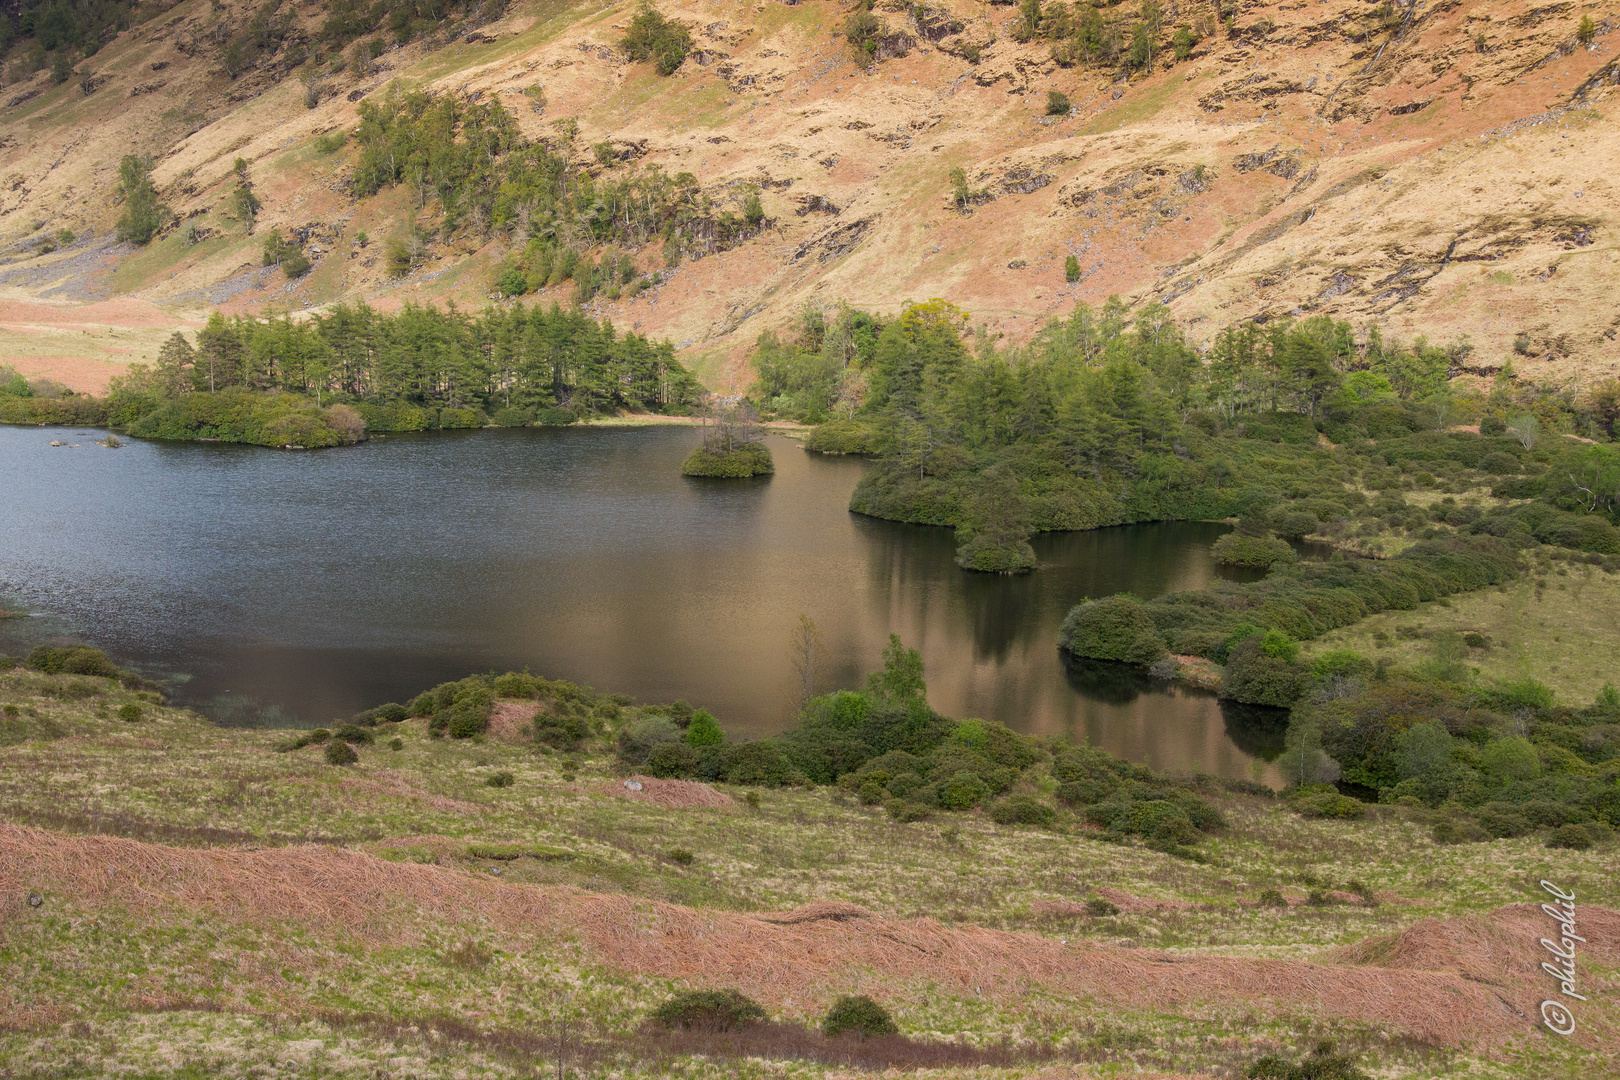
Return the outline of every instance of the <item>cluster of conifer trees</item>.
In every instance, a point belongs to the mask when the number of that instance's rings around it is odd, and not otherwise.
[[[170,399],[230,389],[291,392],[313,398],[434,410],[470,410],[506,423],[525,423],[544,409],[565,409],[575,415],[612,410],[663,411],[680,408],[696,398],[698,386],[666,342],[653,342],[638,334],[620,334],[609,320],[596,321],[581,311],[518,305],[471,316],[454,308],[409,305],[391,316],[362,305],[339,305],[310,319],[226,317],[216,312],[192,343],[178,332],[163,346],[153,371],[121,386],[122,392]]]

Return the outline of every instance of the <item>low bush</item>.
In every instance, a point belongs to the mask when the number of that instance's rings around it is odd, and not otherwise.
[[[1303,816],[1309,818],[1358,819],[1366,816],[1366,805],[1358,800],[1340,794],[1328,793],[1314,793],[1292,800],[1293,808]]]
[[[683,464],[681,471],[683,476],[709,478],[743,478],[774,473],[774,464],[769,449],[762,443],[743,444],[732,450],[711,450],[701,446],[693,451]]]
[[[366,728],[355,724],[343,724],[332,731],[332,738],[348,743],[361,745],[370,744],[373,740],[373,733]]]
[[[821,1030],[824,1035],[831,1037],[848,1032],[852,1032],[863,1038],[896,1034],[899,1030],[888,1011],[865,994],[840,997],[831,1007],[822,1022]]]
[[[1278,1055],[1268,1054],[1247,1065],[1241,1074],[1244,1080],[1371,1080],[1370,1076],[1357,1066],[1357,1059],[1351,1055],[1338,1055],[1332,1041],[1322,1041],[1309,1056],[1293,1061]]]
[[[1286,647],[1278,647],[1271,638],[1275,631],[1266,634],[1254,634],[1242,640],[1230,651],[1220,691],[1220,697],[1245,703],[1284,707],[1291,706],[1305,691],[1309,682],[1308,675],[1287,653]]]
[[[688,849],[677,847],[666,851],[666,856],[670,861],[682,866],[691,866],[695,861],[695,854]]]
[[[120,720],[128,722],[136,722],[141,720],[143,716],[143,711],[140,705],[133,703],[126,703],[118,709],[117,715]]]
[[[1258,536],[1244,536],[1237,533],[1229,533],[1218,538],[1211,549],[1215,560],[1219,564],[1268,569],[1275,565],[1295,562],[1295,550],[1285,541],[1276,537]]]
[[[1550,848],[1577,850],[1588,850],[1594,845],[1590,831],[1585,826],[1577,824],[1566,824],[1553,829],[1546,842],[1546,846]]]
[[[472,678],[453,683],[443,684],[435,689],[428,726],[429,734],[436,737],[445,735],[457,739],[469,738],[481,734],[486,730],[494,699],[492,691],[483,679]]]
[[[1061,647],[1079,656],[1095,659],[1115,660],[1146,665],[1162,657],[1166,650],[1156,631],[1153,621],[1133,597],[1118,595],[1081,604],[1071,610],[1061,627],[1059,641]]]
[[[807,451],[833,455],[869,455],[877,452],[874,432],[868,425],[853,421],[835,419],[816,426],[805,439],[804,446]]]
[[[566,752],[576,750],[590,734],[589,723],[585,718],[574,714],[562,714],[542,711],[533,720],[536,742]]]
[[[515,785],[515,777],[513,772],[502,770],[494,773],[485,781],[486,785],[493,788],[508,788]]]
[[[989,811],[992,820],[1001,825],[1022,824],[1049,826],[1055,821],[1056,816],[1054,808],[1028,795],[1014,795],[992,804]]]
[[[761,1006],[734,989],[686,991],[676,995],[651,1012],[651,1019],[665,1028],[681,1028],[708,1031],[727,1031],[767,1019],[767,1015]]]
[[[1263,907],[1270,907],[1285,908],[1289,905],[1283,894],[1278,889],[1267,889],[1262,891],[1258,899],[1258,904]]]
[[[341,766],[353,764],[358,761],[358,756],[348,743],[338,740],[333,740],[326,743],[325,758],[329,764]]]
[[[50,674],[68,674],[120,678],[124,673],[112,663],[103,650],[83,645],[56,647],[42,645],[32,650],[24,663],[28,668]]]
[[[1086,901],[1085,908],[1088,915],[1094,917],[1110,917],[1120,914],[1120,908],[1115,904],[1103,898],[1093,898]]]

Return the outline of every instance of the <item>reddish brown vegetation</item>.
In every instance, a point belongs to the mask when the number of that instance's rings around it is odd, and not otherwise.
[[[605,794],[622,797],[671,809],[705,808],[710,809],[736,809],[736,801],[730,796],[718,791],[707,784],[693,781],[654,778],[638,774],[605,786],[602,790]],[[626,787],[627,782],[638,783],[642,786],[638,789]]]
[[[1084,944],[1068,945],[1037,936],[915,920],[789,914],[791,922],[559,888],[510,885],[431,866],[393,864],[341,849],[304,847],[265,851],[175,849],[115,838],[63,836],[0,824],[0,896],[35,890],[84,910],[114,902],[136,915],[161,915],[173,908],[247,924],[297,923],[315,934],[354,937],[377,944],[404,940],[417,931],[390,914],[406,907],[447,925],[473,920],[498,936],[533,941],[535,934],[583,938],[599,962],[626,972],[711,986],[734,986],[768,1004],[815,1008],[853,988],[895,999],[916,983],[1011,1004],[1040,989],[1112,1003],[1167,1009],[1236,1002],[1277,1014],[1335,1017],[1441,1044],[1491,1047],[1534,1030],[1534,1004],[1546,989],[1536,967],[1536,909],[1520,906],[1458,920],[1426,920],[1391,941],[1332,963],[1185,956]],[[1591,956],[1609,962],[1619,957],[1620,913],[1585,907]],[[1613,1039],[1593,1011],[1592,1021],[1576,1039]]]

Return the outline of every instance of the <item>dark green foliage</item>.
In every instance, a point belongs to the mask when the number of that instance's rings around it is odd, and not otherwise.
[[[666,852],[666,856],[670,861],[682,866],[691,866],[695,861],[695,854],[686,848],[673,848]]]
[[[1291,658],[1275,655],[1266,649],[1267,637],[1262,634],[1255,634],[1238,643],[1229,654],[1220,692],[1222,697],[1246,703],[1285,707],[1290,706],[1305,692],[1308,676]]]
[[[741,478],[774,473],[774,464],[769,449],[762,443],[748,443],[729,450],[715,450],[702,446],[695,449],[682,465],[682,475],[696,477]]]
[[[1288,904],[1286,899],[1278,889],[1266,889],[1259,895],[1258,904],[1263,907],[1287,908]]]
[[[1212,548],[1216,563],[1268,569],[1274,565],[1294,562],[1296,557],[1294,551],[1287,542],[1272,536],[1244,536],[1237,533],[1229,533],[1218,538]]]
[[[24,663],[26,667],[49,674],[66,674],[121,678],[125,673],[110,661],[103,651],[89,646],[79,645],[56,647],[41,645],[32,650]]]
[[[818,425],[806,439],[804,445],[806,450],[835,455],[852,454],[863,455],[875,452],[873,431],[866,425],[851,421],[834,419]]]
[[[501,770],[490,775],[486,781],[486,785],[493,788],[508,788],[515,785],[515,776],[511,771]]]
[[[1364,817],[1366,813],[1366,806],[1358,800],[1332,792],[1313,792],[1292,800],[1292,805],[1304,817],[1315,818],[1356,819]]]
[[[128,722],[135,722],[143,719],[143,711],[140,705],[133,703],[126,703],[118,709],[117,715],[120,720]]]
[[[1547,840],[1547,847],[1575,850],[1588,850],[1594,845],[1588,828],[1578,824],[1566,824],[1553,829]]]
[[[655,1022],[667,1028],[681,1028],[708,1031],[727,1031],[767,1019],[767,1015],[761,1006],[734,989],[723,990],[687,991],[675,995],[652,1012],[651,1017]]]
[[[680,67],[693,44],[691,36],[684,26],[664,17],[649,3],[645,3],[633,18],[628,31],[619,45],[629,59],[636,62],[653,60],[660,75],[671,75]]]
[[[1066,256],[1064,266],[1065,281],[1072,284],[1079,281],[1082,275],[1081,267],[1077,256],[1071,254]]]
[[[1047,115],[1066,115],[1070,112],[1071,104],[1067,96],[1057,91],[1048,91],[1048,97],[1045,111]]]
[[[646,771],[655,777],[670,778],[690,777],[697,773],[703,762],[702,756],[697,749],[683,742],[662,742],[653,748],[646,760]]]
[[[1100,897],[1088,900],[1085,905],[1085,909],[1088,915],[1094,917],[1111,917],[1120,914],[1120,908],[1110,901]]]
[[[534,410],[540,423],[573,423],[578,412],[618,409],[661,412],[680,408],[693,397],[696,385],[665,343],[656,345],[634,334],[620,337],[612,326],[560,308],[489,310],[478,318],[409,305],[395,316],[341,305],[309,321],[226,319],[216,313],[197,335],[195,350],[181,338],[178,349],[166,345],[157,369],[118,379],[105,403],[75,398],[39,407],[0,394],[0,419],[115,423],[142,437],[321,447],[358,441],[370,432],[484,426],[486,409]],[[272,235],[267,259],[282,259],[290,249]]]
[[[992,804],[989,811],[991,817],[996,823],[1004,825],[1017,824],[1027,824],[1045,826],[1051,825],[1055,819],[1055,811],[1051,806],[1027,795],[1014,795]]]
[[[365,727],[354,724],[345,724],[339,726],[332,731],[331,737],[347,743],[364,745],[373,742],[373,733]]]
[[[1164,655],[1166,651],[1152,620],[1134,598],[1121,595],[1083,603],[1070,611],[1060,630],[1059,645],[1076,655],[1095,659],[1117,660],[1139,664],[1149,664]]]
[[[821,1032],[830,1038],[851,1031],[862,1038],[896,1034],[898,1029],[888,1011],[865,994],[840,997],[831,1007],[821,1023]]]
[[[326,743],[325,758],[329,764],[341,766],[353,764],[358,761],[358,756],[348,743],[340,740],[333,740]]]
[[[956,564],[964,569],[993,573],[1022,573],[1035,569],[1036,560],[1028,539],[1032,531],[1030,515],[1014,477],[993,468],[986,476],[961,516],[957,531],[958,546],[956,554]]]
[[[149,156],[124,155],[119,170],[120,181],[119,192],[124,204],[124,209],[116,224],[117,237],[120,241],[143,245],[150,241],[173,216],[169,207],[160,202],[157,192],[151,180],[152,160]]]
[[[1276,1054],[1268,1054],[1249,1064],[1241,1074],[1246,1080],[1371,1080],[1367,1073],[1357,1067],[1355,1055],[1337,1055],[1332,1041],[1323,1041],[1309,1056],[1293,1061]]]
[[[396,723],[403,722],[413,714],[406,707],[395,703],[387,703],[364,711],[356,715],[352,720],[356,724],[374,726],[380,723]]]
[[[577,749],[590,733],[589,725],[585,718],[573,713],[540,712],[534,719],[535,741],[558,750],[569,751]]]
[[[713,715],[705,710],[699,709],[693,715],[686,728],[683,740],[687,745],[699,750],[708,747],[721,746],[725,741],[725,735]]]
[[[333,737],[329,729],[317,728],[302,733],[287,743],[280,745],[277,749],[281,752],[288,752],[312,745],[324,745]]]
[[[482,734],[486,728],[494,699],[491,689],[480,679],[474,678],[455,683],[443,684],[435,690],[434,711],[429,719],[428,730],[431,735],[462,739]]]

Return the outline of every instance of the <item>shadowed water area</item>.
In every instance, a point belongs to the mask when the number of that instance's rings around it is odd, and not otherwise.
[[[40,615],[0,622],[0,651],[16,652],[53,634],[77,634],[152,675],[171,678],[174,697],[226,722],[316,725],[474,671],[524,669],[654,701],[682,699],[710,708],[733,733],[759,735],[785,728],[793,676],[787,640],[801,612],[814,618],[827,643],[826,687],[852,687],[874,666],[891,630],[923,652],[931,703],[944,714],[998,719],[1021,731],[1080,739],[1152,766],[1248,777],[1281,747],[1274,716],[1225,708],[1209,694],[1154,682],[1128,668],[1066,661],[1055,645],[1060,621],[1076,601],[1126,590],[1145,597],[1204,585],[1217,575],[1208,550],[1225,525],[1180,522],[1035,537],[1041,572],[1016,579],[973,575],[955,567],[953,532],[858,517],[845,509],[864,462],[806,454],[794,441],[772,438],[777,475],[745,482],[684,480],[678,466],[700,437],[693,428],[488,430],[387,437],[354,448],[298,453],[219,445],[134,442],[115,450],[95,445],[102,432],[0,427],[0,590]]]

